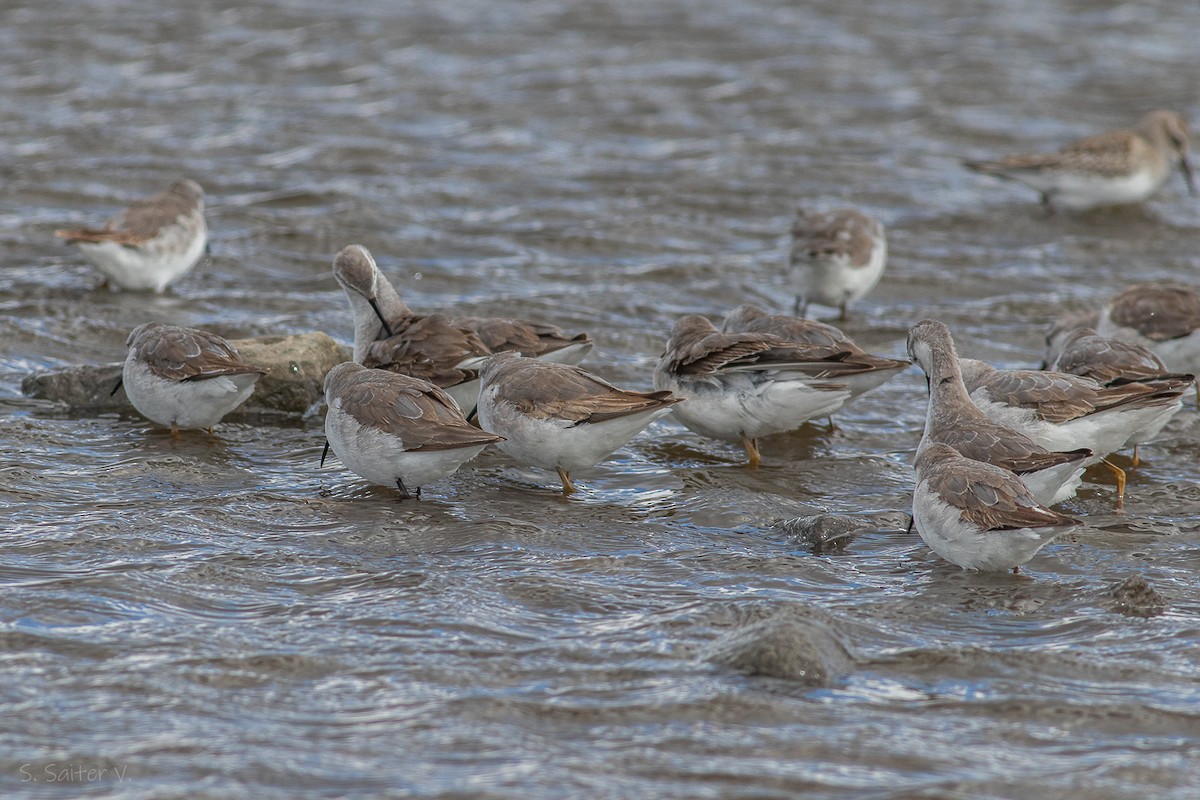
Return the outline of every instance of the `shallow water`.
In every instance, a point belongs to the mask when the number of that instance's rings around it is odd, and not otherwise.
[[[899,356],[908,325],[926,316],[947,321],[964,353],[1012,366],[1037,363],[1043,326],[1062,309],[1097,305],[1131,279],[1194,279],[1200,208],[1176,178],[1144,208],[1048,217],[1028,191],[965,172],[960,158],[1054,147],[1069,138],[1130,123],[1154,106],[1196,114],[1200,7],[1193,3],[957,2],[595,2],[319,3],[306,0],[138,4],[50,0],[0,11],[4,199],[0,214],[0,494],[8,531],[0,541],[0,794],[6,797],[946,797],[1185,798],[1200,792],[1200,603],[1197,599],[1200,428],[1189,406],[1132,473],[1125,513],[1112,512],[1110,478],[1098,471],[1066,509],[1088,520],[1080,532],[1043,550],[1019,576],[966,574],[946,565],[899,525],[866,531],[824,555],[772,525],[811,513],[906,512],[924,409],[924,379],[912,369],[820,426],[765,442],[762,469],[740,467],[737,447],[702,440],[666,419],[578,481],[583,491],[568,500],[554,494],[555,477],[489,454],[405,504],[320,458],[320,416],[275,428],[223,423],[215,436],[170,437],[135,416],[75,418],[21,397],[20,379],[33,370],[120,360],[128,328],[148,318],[245,335],[321,330],[348,341],[348,308],[328,269],[333,252],[352,241],[367,245],[413,307],[533,317],[592,333],[599,344],[586,366],[620,384],[644,389],[673,318],[685,311],[721,315],[739,301],[789,305],[781,268],[788,225],[798,205],[858,204],[888,224],[892,258],[882,283],[844,327],[869,350]],[[213,255],[163,297],[108,293],[75,251],[54,241],[55,228],[95,221],[186,173],[207,187]],[[745,675],[709,657],[724,635],[779,617],[811,621],[840,648],[835,673],[815,682]],[[1113,585],[1139,575],[1158,596],[1123,604]]]

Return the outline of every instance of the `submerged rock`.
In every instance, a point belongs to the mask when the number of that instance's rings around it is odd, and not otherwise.
[[[1109,606],[1111,611],[1129,616],[1145,617],[1158,616],[1167,608],[1167,600],[1139,574],[1134,574],[1109,587],[1108,593],[1111,599]]]
[[[824,513],[794,518],[776,523],[772,528],[812,550],[815,555],[842,551],[851,540],[861,531],[903,530],[909,525],[909,515],[899,512],[886,511],[860,514],[838,514]]]
[[[333,366],[350,358],[350,351],[321,331],[301,334],[230,340],[247,363],[268,368],[269,372],[259,380],[252,395],[245,404],[230,414],[226,419],[265,413],[301,414],[323,399],[323,383],[325,375]],[[73,413],[95,414],[133,410],[123,389],[113,394],[113,389],[121,376],[122,364],[103,365],[85,365],[27,376],[22,383],[22,390],[27,396],[51,401],[63,405]]]
[[[748,674],[796,681],[807,686],[820,687],[833,685],[849,672],[853,659],[847,647],[833,628],[817,614],[805,614],[789,607],[765,618],[738,626],[714,640],[701,653],[701,658],[709,662]]]

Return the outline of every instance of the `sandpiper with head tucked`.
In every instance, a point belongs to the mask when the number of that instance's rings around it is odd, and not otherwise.
[[[514,318],[465,316],[452,318],[454,323],[474,330],[492,352],[515,352],[521,355],[547,362],[577,365],[593,349],[593,341],[588,333],[567,334],[560,328],[549,324]]]
[[[913,499],[913,523],[920,536],[932,550],[951,563],[969,570],[1000,571],[1018,568],[1058,535],[1081,522],[1042,505],[1021,479],[1010,470],[964,456],[947,444],[932,442],[923,449],[915,462],[916,484]]]
[[[1189,374],[1171,372],[1159,357],[1150,349],[1137,343],[1098,334],[1093,326],[1098,316],[1098,312],[1086,317],[1065,315],[1053,324],[1046,337],[1044,358],[1041,368],[1090,378],[1107,386],[1138,381],[1152,381],[1169,378],[1187,379]]]
[[[149,322],[138,326],[129,335],[127,341],[128,351],[123,368],[121,381],[131,402],[138,411],[153,421],[171,428],[173,435],[181,429],[209,429],[250,396],[257,381],[268,370],[244,362],[235,348],[222,338],[206,331]]]
[[[803,346],[810,357],[828,362],[828,372],[823,376],[845,384],[851,393],[847,403],[884,383],[912,365],[910,361],[873,355],[864,350],[835,326],[815,320],[780,314],[770,314],[754,305],[742,304],[729,313],[723,321],[722,330],[727,333],[747,332],[772,334],[793,344]]]
[[[1196,375],[1200,373],[1200,293],[1188,286],[1166,282],[1148,282],[1130,285],[1113,297],[1100,312],[1095,328],[1099,334],[1138,344],[1153,351],[1169,370]]]
[[[813,302],[839,309],[839,319],[846,319],[848,305],[866,295],[878,282],[885,268],[887,249],[883,226],[876,220],[854,209],[845,208],[822,213],[800,211],[792,227],[792,244],[789,260],[791,279],[797,290],[794,313],[801,316],[806,315],[808,305]]]
[[[348,469],[370,482],[399,489],[402,499],[420,495],[421,485],[452,474],[490,444],[500,441],[501,437],[483,431],[468,423],[458,405],[436,385],[421,379],[344,362],[331,369],[325,379],[325,395],[328,408],[325,423],[327,445]]]
[[[995,422],[1016,429],[1046,449],[1059,451],[1082,447],[1092,450],[1091,463],[1097,463],[1148,430],[1160,430],[1182,407],[1182,396],[1192,385],[1192,380],[1168,379],[1151,382],[1135,382],[1106,386],[1090,378],[1064,373],[1033,370],[999,370],[982,361],[962,358],[959,362],[966,388],[976,406]],[[1104,461],[1117,478],[1117,504],[1123,500],[1126,477],[1124,471],[1110,462]]]
[[[176,182],[166,191],[138,201],[107,221],[101,228],[60,230],[55,233],[58,237],[78,246],[87,260],[118,287],[129,290],[161,292],[195,265],[206,249],[207,233],[204,217],[204,191],[195,181],[184,179]]]
[[[1047,337],[1044,368],[1089,378],[1107,387],[1114,387],[1134,383],[1159,384],[1163,382],[1178,382],[1195,385],[1194,375],[1186,373],[1171,372],[1159,357],[1150,349],[1136,342],[1102,336],[1086,323],[1095,321],[1097,315],[1080,318],[1068,315],[1055,323]],[[1151,440],[1159,433],[1173,415],[1163,415],[1135,432],[1126,440],[1126,446],[1133,446],[1133,467],[1140,464],[1138,446]],[[1074,322],[1078,327],[1070,327]]]
[[[1133,433],[1158,422],[1159,416],[1169,418],[1180,408],[1182,396],[1193,384],[1188,376],[1104,384],[1091,378],[1063,372],[1035,370],[999,370],[982,361],[962,357],[959,362],[966,388],[972,400],[992,419],[1021,431],[1049,449],[1061,450],[1082,445],[1091,448],[1098,457],[1121,448]]]
[[[1187,121],[1178,112],[1159,110],[1146,114],[1133,130],[1114,130],[1077,141],[1052,154],[1020,155],[989,161],[964,161],[967,167],[982,173],[1023,183],[1039,191],[1044,206],[1083,210],[1099,206],[1141,202],[1154,193],[1166,180],[1175,164],[1179,163],[1190,193],[1196,193],[1189,157],[1190,136]]]
[[[908,353],[925,371],[930,391],[924,432],[917,455],[933,443],[948,444],[965,457],[1002,467],[1018,474],[1041,504],[1052,505],[1073,496],[1082,480],[1082,473],[1093,452],[1085,447],[1066,451],[1052,451],[1039,445],[1021,432],[992,421],[973,403],[967,392],[950,332],[942,322],[926,319],[909,329]]]
[[[705,317],[689,314],[677,320],[656,369],[654,382],[657,389],[667,389],[688,400],[675,410],[675,417],[692,431],[711,438],[742,443],[752,467],[760,462],[757,438],[795,430],[810,420],[830,416],[852,396],[849,387],[837,378],[824,378],[838,365],[810,356],[805,347],[768,333],[722,333]]]
[[[482,369],[478,414],[481,428],[504,437],[497,447],[520,462],[558,472],[565,495],[576,490],[569,473],[592,466],[615,451],[657,418],[664,416],[681,400],[667,391],[641,392],[623,390],[575,366],[525,357],[511,351],[493,355]]]

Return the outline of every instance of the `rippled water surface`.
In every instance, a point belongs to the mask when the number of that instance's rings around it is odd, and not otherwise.
[[[1045,215],[1030,192],[963,171],[959,159],[1050,147],[1166,106],[1198,120],[1200,4],[1175,2],[684,2],[124,2],[48,0],[0,8],[0,170],[0,505],[0,795],[7,797],[472,797],[1187,798],[1200,796],[1199,426],[1191,403],[1133,470],[1125,513],[1113,512],[1111,478],[1098,471],[1066,508],[1088,524],[1047,548],[1019,576],[966,574],[937,559],[904,525],[924,407],[924,379],[912,369],[823,425],[765,442],[762,468],[740,467],[737,447],[703,440],[665,419],[578,481],[583,491],[567,500],[553,492],[556,478],[489,453],[410,503],[320,460],[320,415],[277,427],[222,423],[216,435],[172,438],[135,415],[77,418],[21,396],[20,380],[31,371],[120,360],[127,330],[150,318],[241,336],[320,330],[349,341],[348,308],[328,269],[333,252],[352,241],[367,245],[413,307],[540,318],[596,337],[588,367],[619,384],[645,389],[673,318],[685,311],[721,315],[739,301],[789,305],[782,267],[787,226],[798,206],[859,205],[888,224],[892,259],[880,287],[857,307],[846,331],[876,353],[901,355],[907,326],[930,315],[950,324],[964,353],[1011,366],[1037,363],[1043,326],[1062,309],[1095,306],[1132,279],[1195,279],[1200,209],[1176,177],[1146,206],[1082,215]],[[185,174],[207,188],[213,255],[162,297],[110,293],[54,229],[100,219]],[[819,552],[777,521],[822,512],[882,515],[842,546]],[[792,666],[811,652],[823,670],[749,675],[729,651],[756,638]]]

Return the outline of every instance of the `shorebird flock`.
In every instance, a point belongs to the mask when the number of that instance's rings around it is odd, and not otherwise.
[[[365,248],[351,243],[336,254],[331,269],[349,304],[353,321],[353,360],[334,367],[325,378],[325,444],[347,468],[369,482],[395,488],[402,499],[419,496],[422,485],[447,477],[490,445],[521,463],[557,472],[565,495],[576,490],[571,475],[605,459],[656,419],[669,415],[700,436],[739,443],[751,468],[761,461],[760,440],[830,416],[915,363],[925,372],[929,389],[925,428],[914,462],[913,526],[933,551],[964,569],[1016,571],[1046,543],[1081,522],[1050,507],[1073,497],[1087,467],[1101,462],[1114,471],[1119,506],[1126,477],[1106,456],[1137,445],[1153,438],[1181,408],[1200,368],[1200,292],[1177,284],[1134,284],[1093,313],[1065,315],[1050,327],[1042,370],[1001,370],[980,361],[958,357],[950,330],[938,320],[920,320],[908,332],[908,361],[867,353],[836,327],[804,316],[813,303],[838,309],[840,319],[879,282],[887,262],[884,226],[856,209],[799,213],[793,228],[788,274],[796,296],[791,316],[741,304],[717,324],[701,315],[676,319],[654,373],[652,392],[619,388],[577,366],[593,349],[593,338],[539,321],[416,312],[407,305]],[[1187,121],[1174,111],[1152,111],[1133,128],[1091,136],[1053,153],[965,163],[973,170],[1030,185],[1048,207],[1074,210],[1142,201],[1159,189],[1177,164],[1194,195]],[[136,410],[176,434],[182,429],[208,429],[249,397],[264,369],[245,363],[231,344],[209,332],[146,321],[131,331],[121,381]],[[161,292],[195,265],[207,248],[203,189],[186,178],[117,214],[100,228],[58,231],[58,236],[75,245],[115,289]]]

